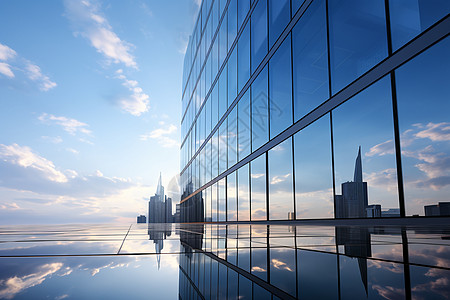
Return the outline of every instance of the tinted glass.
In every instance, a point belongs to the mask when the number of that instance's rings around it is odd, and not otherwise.
[[[292,124],[292,83],[291,60],[291,40],[289,35],[283,42],[281,46],[277,50],[270,60],[269,65],[269,86],[270,130],[270,138],[273,138],[285,129]]]
[[[333,200],[332,179],[331,146],[330,121],[328,115],[316,121],[296,134],[294,136],[295,184],[296,218],[332,218],[334,209]]]
[[[227,93],[228,95],[227,88],[227,68],[225,67],[222,71],[220,75],[218,83],[219,87],[219,91],[218,89],[219,95],[219,113],[218,117],[220,121],[220,119],[227,110],[228,106],[227,105]]]
[[[396,210],[398,215],[397,176],[393,136],[393,119],[391,93],[389,77],[385,77],[376,83],[352,98],[333,111],[333,128],[336,198],[336,217],[344,218],[349,217],[356,217],[363,218],[367,216],[370,210],[368,205],[381,205],[377,213],[378,217],[385,215],[391,209]]]
[[[332,93],[334,94],[371,68],[382,60],[387,56],[387,42],[386,25],[384,5],[384,0],[361,1],[359,0],[329,0],[330,36],[330,49],[332,84]]]
[[[238,0],[238,28],[242,28],[241,27],[249,10],[250,6],[250,0]]]
[[[450,215],[449,210],[444,208],[445,204],[437,206],[439,202],[448,202],[450,193],[450,119],[449,115],[450,107],[448,83],[450,76],[450,39],[447,38],[395,71],[398,105],[402,158],[406,211],[406,215]]]
[[[268,153],[268,165],[269,193],[269,220],[278,220],[287,219],[293,216],[294,212],[293,178],[292,146],[292,139],[289,138],[273,148]]]
[[[237,52],[235,47],[229,59],[227,64],[228,70],[228,108],[232,103],[237,95]]]
[[[237,0],[230,0],[227,11],[228,21],[228,49],[230,52],[230,49],[236,37],[237,33]]]
[[[270,49],[282,32],[290,20],[290,0],[268,0],[268,4],[269,10],[268,9],[269,21],[269,43]]]
[[[425,30],[437,21],[447,15],[450,11],[450,1],[444,0],[390,0],[389,4],[391,27],[391,33],[393,50],[396,50]]]
[[[234,165],[237,161],[237,132],[238,128],[237,127],[237,111],[238,109],[236,105],[227,117],[228,123],[228,167],[230,167]]]
[[[268,141],[269,135],[268,105],[268,80],[267,67],[265,67],[258,76],[252,84],[251,89],[251,118],[252,140],[252,151],[256,150],[262,145]]]
[[[264,154],[250,162],[251,180],[251,220],[266,220],[266,155]]]
[[[240,92],[249,78],[250,76],[250,27],[248,22],[239,39],[238,46],[238,92]]]
[[[251,149],[250,140],[251,142],[250,113],[250,90],[249,88],[241,98],[238,103],[238,159],[240,160],[246,157],[250,153]]]
[[[221,125],[219,128],[219,174],[223,173],[227,168],[227,120],[225,120]]]
[[[249,164],[242,166],[238,171],[238,221],[250,221],[250,188],[249,177],[250,179],[249,172]]]
[[[259,0],[251,16],[251,63],[252,73],[258,66],[262,60],[265,56],[268,50],[267,27],[267,0]]]
[[[237,196],[236,183],[236,172],[234,172],[227,176],[227,221],[237,221],[237,201],[236,194]]]
[[[299,21],[295,26],[292,32],[293,46],[293,76],[294,108],[295,120],[299,119],[316,107],[329,97],[328,82],[328,67],[327,56],[326,25],[325,2],[321,0],[313,2]]]
[[[224,221],[226,221],[226,178],[224,178],[217,182],[218,196],[218,220],[219,222]]]

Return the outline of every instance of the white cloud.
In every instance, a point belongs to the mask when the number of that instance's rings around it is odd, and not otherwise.
[[[27,74],[29,78],[30,79],[34,81],[39,82],[41,91],[47,91],[57,86],[56,82],[51,81],[49,77],[45,75],[42,74],[40,67],[36,65],[29,62],[28,62],[26,66]]]
[[[270,183],[272,185],[278,184],[284,182],[291,174],[289,173],[284,175],[278,176],[273,176]]]
[[[128,89],[132,94],[127,97],[123,97],[119,99],[118,103],[121,109],[135,116],[139,116],[143,113],[147,112],[149,109],[149,96],[143,92],[142,88],[138,87],[138,82],[135,80],[129,80],[123,73],[123,69],[116,70],[117,75],[116,78],[122,80],[122,85]]]
[[[55,137],[47,136],[41,136],[41,138],[45,140],[55,144],[58,144],[64,141],[62,139],[60,136]]]
[[[374,156],[383,156],[389,154],[394,154],[394,144],[393,140],[389,140],[382,143],[376,145],[370,148],[369,152],[365,153],[365,155],[369,157]]]
[[[61,172],[56,169],[54,163],[42,157],[35,153],[28,147],[24,146],[22,147],[17,144],[7,145],[0,144],[0,159],[7,161],[12,164],[20,166],[20,167],[33,169],[37,171],[45,178],[50,181],[62,183],[63,182],[67,182],[67,177]]]
[[[28,274],[24,276],[20,277],[15,276],[6,279],[1,282],[4,288],[0,290],[0,298],[10,299],[14,298],[14,296],[28,288],[41,284],[45,279],[58,271],[64,265],[61,263],[43,264],[36,273]]]
[[[0,60],[6,61],[10,59],[15,57],[17,55],[16,51],[15,51],[9,47],[0,43]]]
[[[42,73],[40,67],[34,64],[26,59],[20,57],[16,60],[17,55],[16,51],[3,44],[0,44],[0,60],[3,60],[4,62],[0,62],[0,73],[10,78],[15,78],[15,75],[12,70],[13,68],[23,72],[27,77],[27,78],[31,80],[39,83],[39,89],[43,91],[47,91],[58,86],[55,82],[51,81],[49,77],[43,74]],[[10,63],[6,63],[6,61],[10,60],[15,58],[15,63],[13,67]]]
[[[431,122],[424,126],[420,126],[420,128],[424,128],[424,130],[422,130],[415,134],[416,137],[421,138],[427,138],[434,142],[439,141],[450,141],[450,123],[448,122],[437,123],[437,124]]]
[[[80,154],[79,153],[79,151],[75,149],[71,148],[66,148],[66,152],[67,151],[76,155]]]
[[[55,116],[51,114],[44,113],[38,117],[39,120],[44,123],[49,124],[55,124],[60,126],[67,132],[72,135],[74,135],[79,132],[90,136],[91,132],[87,127],[90,125],[79,121],[75,119],[68,118],[63,116]]]
[[[133,56],[130,52],[134,45],[120,39],[114,31],[107,20],[100,11],[100,5],[95,1],[72,1],[66,0],[65,2],[66,14],[71,21],[76,29],[75,35],[79,34],[90,41],[91,45],[109,61],[115,63],[122,63],[129,67],[137,68],[137,64]]]
[[[147,134],[141,135],[140,139],[144,141],[150,140],[151,139],[155,140],[162,146],[167,148],[174,147],[178,147],[179,143],[173,138],[168,135],[173,135],[177,130],[176,126],[172,124],[170,124],[164,128],[164,127],[156,129]]]
[[[11,67],[10,65],[6,63],[0,62],[0,74],[2,74],[10,78],[14,78],[15,76],[11,69]]]

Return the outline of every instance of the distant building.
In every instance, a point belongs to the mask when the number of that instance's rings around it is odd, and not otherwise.
[[[450,216],[450,202],[440,202],[436,205],[432,205],[424,206],[425,214],[425,216]]]
[[[174,222],[176,223],[180,223],[180,204],[176,204],[176,211],[174,215]]]
[[[144,215],[139,215],[137,218],[137,223],[144,223],[148,222],[146,220],[146,216]]]
[[[400,217],[400,209],[396,208],[392,208],[381,212],[381,217]]]
[[[150,197],[149,206],[148,208],[149,212],[148,211],[149,218],[148,223],[173,223],[172,210],[172,199],[164,195],[164,188],[161,182],[161,173],[160,176],[156,192],[154,196]]]
[[[346,182],[341,184],[342,190],[342,195],[335,195],[336,213],[336,218],[366,218],[366,209],[368,206],[368,201],[367,182],[363,182],[362,175],[361,147],[359,147],[358,154],[355,164],[354,178],[352,182]]]
[[[366,216],[369,218],[376,218],[381,217],[381,205],[377,204],[373,204],[375,205],[368,205],[366,209]]]

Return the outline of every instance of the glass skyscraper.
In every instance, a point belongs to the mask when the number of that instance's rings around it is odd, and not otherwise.
[[[181,222],[202,222],[292,220],[308,219],[424,216],[426,206],[449,202],[450,188],[450,38],[450,1],[444,0],[204,0],[185,55],[182,104],[181,171],[182,198],[181,203]]]

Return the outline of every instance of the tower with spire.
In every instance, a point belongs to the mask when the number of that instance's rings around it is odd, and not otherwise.
[[[164,195],[164,188],[162,184],[162,177],[160,172],[160,174],[157,187],[155,195],[150,197],[148,209],[148,223],[173,223],[172,206],[172,199]]]
[[[336,218],[366,218],[366,209],[368,206],[368,199],[367,182],[363,182],[362,170],[361,147],[359,145],[358,153],[355,164],[354,177],[352,182],[348,182],[342,183],[341,187],[342,195],[335,195],[335,214]]]

